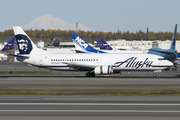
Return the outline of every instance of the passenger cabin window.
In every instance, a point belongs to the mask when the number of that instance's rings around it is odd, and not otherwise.
[[[51,61],[98,61],[98,59],[51,59]],[[158,60],[165,60],[165,58],[158,58]]]

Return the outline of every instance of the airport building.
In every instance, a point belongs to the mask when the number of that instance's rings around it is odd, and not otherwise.
[[[135,41],[129,41],[120,39],[120,40],[107,41],[108,45],[109,44],[115,49],[124,50],[122,49],[137,50],[147,50],[153,47],[158,47],[162,49],[169,49],[171,44],[171,40],[162,41],[158,40],[150,41],[139,41],[133,40]],[[177,40],[176,43],[176,47],[177,51],[180,51],[180,40]]]

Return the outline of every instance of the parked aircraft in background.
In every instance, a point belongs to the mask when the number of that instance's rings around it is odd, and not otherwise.
[[[15,38],[10,38],[5,45],[0,46],[1,51],[0,52],[4,52],[4,51],[13,49],[15,44],[14,42]],[[2,53],[0,53],[0,60],[2,61],[7,60],[8,56]]]
[[[0,61],[2,61],[7,60],[8,56],[2,53],[0,53]]]
[[[175,49],[176,41],[177,26],[177,25],[176,23],[173,35],[171,44],[170,49],[167,49],[165,50],[158,47],[149,49],[148,52],[148,54],[154,54],[164,57],[166,59],[172,61],[170,62],[174,62],[176,60],[177,56],[177,50]]]
[[[13,37],[9,39],[5,45],[1,45],[0,47],[0,51],[3,51],[13,49],[15,44],[14,42],[15,38],[14,39]]]
[[[123,50],[97,50],[92,47],[78,35],[76,34],[71,34],[72,39],[75,45],[75,51],[78,53],[147,53],[147,51],[137,51]]]
[[[95,45],[98,47],[100,47],[100,49],[109,50],[113,50],[113,49],[104,39],[100,38],[101,39],[97,38],[95,39],[96,41]]]
[[[12,39],[11,37],[3,47],[1,50],[2,51],[14,49],[15,42],[14,44],[14,42],[15,38],[13,36]]]
[[[75,44],[75,46],[76,50],[75,48],[76,53],[106,53],[106,52],[99,50],[97,50],[92,47],[85,41],[79,36],[76,34],[71,34],[72,39]]]
[[[17,57],[17,60],[34,66],[50,69],[54,70],[83,71],[88,71],[86,74],[87,77],[91,76],[95,76],[97,74],[107,74],[118,73],[121,71],[126,71],[124,70],[133,71],[157,71],[168,68],[169,67],[173,65],[170,61],[166,60],[165,60],[161,57],[156,55],[138,54],[83,54],[85,53],[79,54],[55,54],[39,49],[26,34],[22,29],[21,27],[17,26],[13,27],[13,28],[16,39],[16,41],[18,46],[19,54],[17,55],[12,55]],[[86,48],[89,46],[85,45],[83,46]]]

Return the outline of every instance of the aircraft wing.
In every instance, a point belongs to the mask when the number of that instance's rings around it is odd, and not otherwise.
[[[63,63],[68,65],[66,66],[73,68],[77,70],[92,70],[97,66],[89,65],[80,64],[74,63],[70,63],[64,62]]]

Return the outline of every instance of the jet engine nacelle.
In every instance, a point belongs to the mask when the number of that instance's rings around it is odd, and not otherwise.
[[[112,66],[98,66],[94,69],[94,73],[97,74],[112,74],[113,73],[113,69]]]

